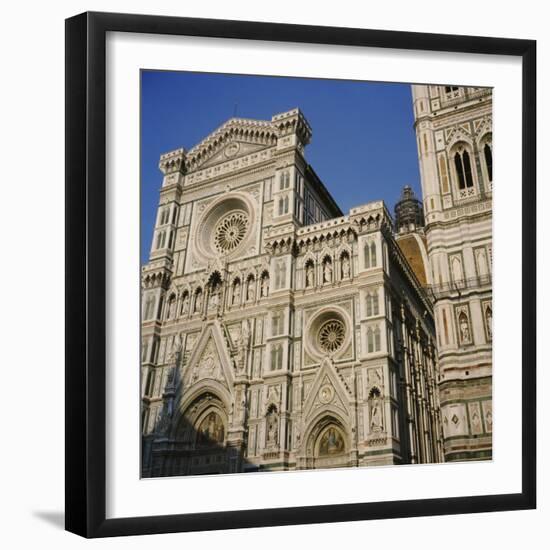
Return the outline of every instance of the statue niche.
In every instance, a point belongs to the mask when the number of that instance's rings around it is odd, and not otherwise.
[[[369,414],[369,433],[378,433],[384,430],[383,422],[382,403],[381,392],[377,387],[373,387],[369,393],[368,400],[369,408],[368,406]]]
[[[268,410],[266,417],[266,448],[273,448],[278,447],[279,418],[277,413],[277,409],[275,405],[271,405]]]

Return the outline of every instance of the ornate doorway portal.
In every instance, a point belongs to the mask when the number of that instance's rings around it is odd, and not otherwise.
[[[339,421],[329,416],[324,418],[316,424],[310,434],[308,444],[308,455],[314,457],[308,463],[308,467],[318,469],[345,467],[350,466],[349,453],[349,444],[345,429]]]

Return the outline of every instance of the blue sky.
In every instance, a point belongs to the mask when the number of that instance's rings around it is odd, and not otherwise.
[[[141,138],[141,259],[144,264],[148,258],[162,177],[158,167],[159,155],[180,147],[190,149],[236,113],[239,117],[270,120],[273,115],[299,106],[312,127],[313,137],[306,151],[306,158],[346,214],[352,206],[383,199],[392,213],[402,187],[408,183],[420,197],[420,184],[410,85],[405,84],[200,73],[142,71]]]

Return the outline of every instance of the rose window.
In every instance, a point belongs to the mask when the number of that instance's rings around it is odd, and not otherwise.
[[[324,323],[319,330],[318,337],[318,341],[320,346],[325,352],[332,353],[338,350],[343,344],[345,337],[345,325],[339,320],[333,319]]]
[[[214,245],[217,250],[222,253],[227,253],[231,252],[241,244],[246,235],[249,223],[246,213],[241,211],[232,212],[222,218],[215,227],[214,234]]]

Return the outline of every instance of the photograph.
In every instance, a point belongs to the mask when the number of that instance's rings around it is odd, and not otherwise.
[[[142,478],[405,465],[492,460],[493,417],[492,193],[493,185],[492,88],[452,83],[402,83],[141,69],[140,78],[140,247],[141,345],[140,383],[141,471]]]

